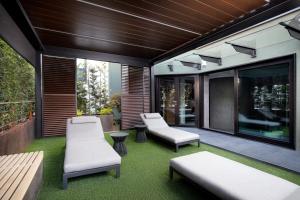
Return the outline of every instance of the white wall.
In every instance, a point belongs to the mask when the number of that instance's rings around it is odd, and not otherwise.
[[[256,26],[228,37],[186,53],[176,57],[177,59],[195,62],[200,62],[201,60],[199,56],[191,55],[193,53],[198,53],[210,56],[218,56],[222,57],[222,66],[218,66],[217,64],[207,63],[207,66],[201,70],[183,66],[179,61],[172,62],[174,67],[174,71],[170,73],[168,66],[173,59],[160,63],[154,66],[154,75],[171,74],[199,74],[206,72],[238,66],[248,64],[292,54],[296,54],[296,117],[295,122],[296,130],[295,134],[296,138],[296,149],[300,151],[300,123],[296,122],[300,120],[300,65],[300,41],[292,38],[284,27],[278,24],[281,22],[287,22],[300,13],[299,11],[298,11]],[[248,55],[237,53],[230,44],[225,44],[225,42],[229,42],[251,46],[257,48],[257,58],[252,58]]]

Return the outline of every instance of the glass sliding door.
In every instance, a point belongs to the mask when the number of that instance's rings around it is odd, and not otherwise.
[[[179,125],[191,126],[195,126],[195,116],[196,118],[195,112],[195,108],[194,89],[194,78],[192,77],[181,77],[183,78],[179,78]]]
[[[263,138],[277,141],[287,143],[291,141],[290,125],[291,121],[291,91],[290,86],[291,82],[290,77],[290,64],[288,63],[280,63],[272,65],[259,67],[260,68],[252,68],[239,70],[238,75],[238,130],[239,134]]]
[[[158,77],[157,105],[157,109],[169,125],[180,126],[196,126],[196,120],[197,118],[195,104],[195,92],[194,88],[195,86],[195,81],[193,76],[171,77]]]
[[[175,89],[175,83],[174,78],[163,77],[165,78],[159,78],[159,111],[160,113],[168,124],[171,125],[175,125],[176,118],[175,111],[177,105]]]

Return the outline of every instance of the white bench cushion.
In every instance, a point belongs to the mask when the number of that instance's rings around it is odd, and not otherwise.
[[[95,141],[73,142],[70,144],[67,143],[66,148],[64,166],[64,172],[66,173],[80,171],[97,168],[114,165],[121,164],[121,158],[117,152],[113,149],[106,141],[96,140]]]
[[[295,184],[270,174],[261,171],[229,159],[207,152],[201,152],[176,158],[170,160],[170,165],[177,171],[223,199],[261,200],[288,200],[289,198],[293,198],[292,194],[299,190],[299,186]]]
[[[170,127],[167,127],[163,128],[155,128],[157,129],[148,128],[151,133],[171,142],[176,144],[179,143],[200,139],[198,134],[194,134],[189,132],[177,129]]]
[[[67,122],[66,139],[68,144],[69,143],[75,141],[85,141],[101,139],[104,140],[104,135],[100,119],[95,117],[96,119],[96,123],[75,123],[75,124],[71,122],[71,119],[68,119]]]

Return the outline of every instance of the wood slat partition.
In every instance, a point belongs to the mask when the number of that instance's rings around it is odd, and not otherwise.
[[[74,59],[60,58],[47,56],[43,56],[43,122],[43,136],[50,136],[65,135],[66,127],[66,119],[76,115],[76,89],[75,85],[76,81],[76,60]]]
[[[140,113],[150,112],[150,72],[149,68],[145,67],[122,66],[122,89],[121,104],[122,116],[121,125],[122,129],[129,129],[134,127],[134,125],[143,123],[142,122],[140,117]]]

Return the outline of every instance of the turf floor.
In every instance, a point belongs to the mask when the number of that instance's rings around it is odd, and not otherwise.
[[[121,175],[119,179],[114,178],[115,173],[114,171],[77,178],[69,180],[68,190],[62,190],[62,179],[65,137],[55,137],[35,140],[28,150],[29,151],[44,150],[44,174],[43,185],[39,195],[39,199],[49,199],[53,200],[64,199],[69,200],[83,199],[87,200],[92,199],[98,199],[113,200],[117,199],[130,200],[174,200],[185,199],[189,200],[198,199],[218,199],[210,193],[186,180],[178,175],[175,175],[172,181],[169,180],[168,173],[168,163],[171,158],[201,151],[208,151],[217,154],[280,177],[300,185],[300,175],[287,171],[241,156],[208,145],[202,144],[199,149],[196,144],[180,148],[178,153],[175,153],[173,147],[156,140],[150,139],[145,143],[136,143],[134,140],[135,134],[131,131],[129,136],[125,142],[128,150],[128,155],[122,158],[121,171]],[[110,136],[106,133],[106,139],[112,144]]]

